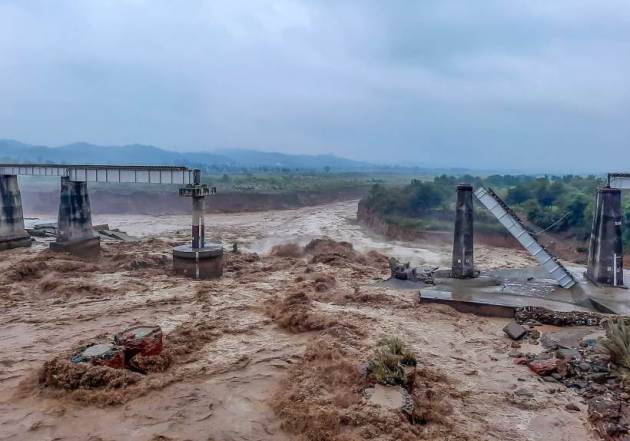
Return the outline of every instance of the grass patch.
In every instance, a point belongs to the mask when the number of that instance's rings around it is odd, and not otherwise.
[[[606,337],[602,339],[602,345],[610,352],[613,362],[619,366],[630,370],[630,326],[626,320],[619,319],[609,321],[605,326],[606,332]]]

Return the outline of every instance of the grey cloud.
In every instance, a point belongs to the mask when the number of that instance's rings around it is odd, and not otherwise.
[[[0,136],[48,145],[81,140],[104,144],[149,143],[187,151],[228,147],[264,149],[298,153],[331,152],[356,159],[460,167],[490,167],[590,171],[630,168],[628,112],[630,101],[630,4],[623,0],[489,1],[272,0],[264,1],[229,0],[173,2],[162,0],[93,1],[0,1]]]

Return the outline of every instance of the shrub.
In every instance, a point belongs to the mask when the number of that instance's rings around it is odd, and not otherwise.
[[[617,319],[607,322],[606,327],[606,337],[602,339],[602,344],[610,352],[613,362],[619,366],[630,369],[630,326],[625,319]]]

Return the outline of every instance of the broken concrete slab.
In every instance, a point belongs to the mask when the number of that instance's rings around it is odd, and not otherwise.
[[[479,315],[487,316],[513,318],[519,308],[530,306],[538,307],[554,311],[564,312],[579,311],[590,312],[591,310],[574,304],[537,297],[490,292],[470,290],[464,292],[448,291],[444,289],[422,289],[419,295],[421,303],[435,303],[448,305],[461,312],[472,313]]]
[[[518,340],[522,338],[528,331],[522,326],[514,321],[504,327],[503,330],[512,340]]]
[[[125,362],[125,355],[124,348],[110,343],[102,343],[89,346],[74,355],[71,360],[74,363],[91,363],[95,365],[105,366],[117,369],[121,369],[124,368]]]
[[[392,279],[405,280],[412,282],[420,282],[426,284],[434,284],[433,278],[433,274],[439,267],[411,267],[409,262],[403,263],[394,258],[390,258],[389,263]]]

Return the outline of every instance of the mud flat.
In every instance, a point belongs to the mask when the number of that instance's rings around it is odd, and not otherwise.
[[[143,238],[139,243],[106,243],[100,260],[92,262],[48,252],[44,244],[3,253],[0,268],[0,426],[1,440],[329,440],[394,439],[464,440],[597,440],[587,421],[586,408],[575,393],[559,384],[544,382],[525,366],[513,364],[511,342],[502,331],[508,319],[467,316],[442,305],[418,305],[417,290],[391,290],[377,282],[388,275],[386,255],[422,264],[449,265],[450,245],[391,242],[366,234],[354,220],[357,203],[338,203],[289,211],[207,216],[209,236],[240,245],[241,253],[226,253],[225,277],[216,281],[193,281],[171,274],[169,258],[171,247],[187,240],[190,217],[109,216],[95,219]],[[135,324],[161,325],[174,362],[127,382],[116,380],[85,386],[63,381],[64,370],[50,371],[51,360],[87,342],[99,340]],[[383,335],[400,336],[416,354],[414,419],[395,408],[370,401],[362,368]],[[476,262],[482,267],[520,267],[532,261],[520,251],[480,247]]]

